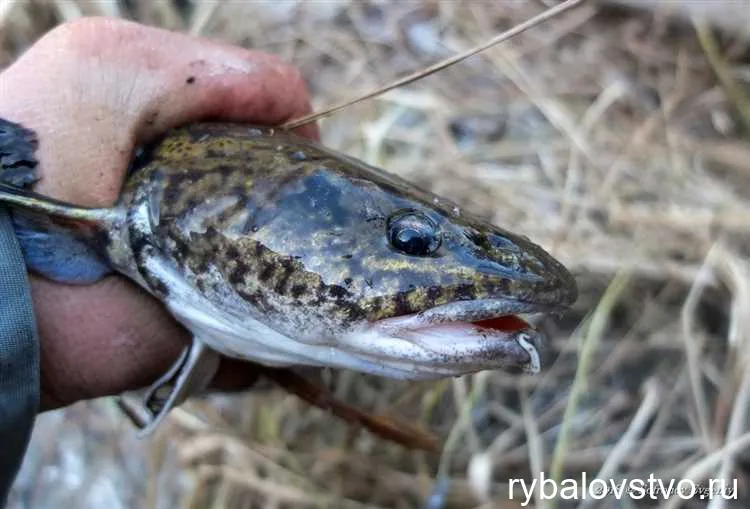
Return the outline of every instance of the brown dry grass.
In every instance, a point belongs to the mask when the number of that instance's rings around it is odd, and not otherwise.
[[[441,193],[545,245],[577,274],[582,298],[562,320],[545,324],[555,355],[544,374],[530,380],[496,372],[434,383],[397,383],[346,373],[330,374],[337,395],[366,409],[390,413],[428,426],[447,441],[441,456],[410,452],[351,428],[277,390],[191,402],[173,415],[168,426],[148,442],[138,442],[110,401],[99,401],[43,416],[11,501],[11,508],[251,508],[353,507],[519,508],[524,498],[518,488],[509,502],[509,478],[539,475],[579,478],[582,472],[601,478],[738,478],[741,508],[750,501],[750,434],[748,424],[750,333],[750,206],[746,200],[750,186],[747,41],[731,34],[716,34],[661,14],[614,11],[589,4],[434,76],[346,110],[322,122],[324,142]],[[476,44],[542,11],[543,1],[277,2],[206,2],[185,13],[170,2],[129,1],[130,8],[96,1],[0,2],[0,60],[6,63],[53,25],[73,16],[106,12],[278,53],[301,67],[320,107],[370,90],[414,69]],[[643,507],[646,501],[608,499],[585,507]],[[536,500],[536,507],[576,507],[579,503]]]

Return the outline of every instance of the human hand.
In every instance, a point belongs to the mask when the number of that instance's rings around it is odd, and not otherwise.
[[[63,25],[51,31],[0,75],[0,116],[36,131],[39,141],[40,180],[34,190],[42,194],[83,206],[109,206],[116,201],[134,148],[172,127],[197,120],[216,119],[274,125],[310,112],[307,88],[296,70],[273,56],[119,20],[88,18]],[[63,286],[31,275],[31,287],[41,344],[42,408],[47,409],[143,387],[163,373],[190,339],[188,333],[177,324],[159,303],[126,279],[114,275],[90,286]],[[251,364],[225,360],[213,385],[218,388],[246,386],[255,379]],[[317,130],[308,125],[297,132],[316,138]]]

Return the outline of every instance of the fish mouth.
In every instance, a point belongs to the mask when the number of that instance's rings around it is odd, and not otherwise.
[[[367,371],[393,378],[414,379],[433,379],[497,369],[515,373],[536,374],[541,371],[541,360],[546,341],[544,335],[529,323],[540,315],[562,311],[563,306],[524,302],[510,299],[486,299],[452,302],[412,314],[393,317],[370,323],[343,339],[342,346],[369,362]]]

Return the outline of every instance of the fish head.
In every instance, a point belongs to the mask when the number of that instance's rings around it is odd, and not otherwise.
[[[577,298],[574,278],[561,263],[529,239],[493,225],[462,210],[459,206],[397,177],[289,133],[260,129],[240,131],[236,127],[214,126],[192,134],[191,155],[200,158],[202,171],[193,163],[194,179],[184,185],[185,157],[174,158],[174,149],[163,149],[158,175],[150,175],[149,182],[162,182],[155,199],[160,208],[154,234],[161,239],[162,248],[201,295],[224,310],[230,309],[238,331],[245,315],[289,341],[289,348],[309,352],[308,364],[332,365],[398,378],[435,378],[497,368],[537,373],[543,337],[526,319],[526,315],[561,311]],[[233,340],[231,350],[251,358],[255,348],[249,334],[246,347]],[[195,148],[200,143],[211,145],[211,153],[220,155],[220,168],[205,162],[209,147]],[[231,149],[216,147],[217,140],[232,138]],[[184,199],[188,191],[198,198]]]

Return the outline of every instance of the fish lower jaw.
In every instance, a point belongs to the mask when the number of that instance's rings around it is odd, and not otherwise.
[[[514,331],[502,331],[482,328],[470,323],[451,323],[404,331],[394,335],[393,330],[370,324],[337,337],[315,343],[288,337],[260,322],[247,318],[238,323],[219,312],[209,312],[204,308],[192,308],[186,313],[186,307],[181,307],[180,321],[211,348],[227,356],[246,360],[273,367],[304,366],[346,369],[377,376],[405,380],[427,380],[469,374],[485,370],[500,369],[512,370],[527,374],[537,374],[541,369],[539,346],[543,342],[540,332],[530,328]]]
[[[535,375],[541,371],[541,350],[546,342],[543,334],[530,325],[541,314],[554,310],[554,306],[504,299],[481,300],[459,301],[435,307],[415,314],[399,316],[374,322],[340,339],[341,346],[407,373],[406,378],[423,379],[463,375],[485,370],[501,369]]]
[[[180,306],[179,318],[195,335],[220,353],[274,367],[299,366],[325,367],[352,370],[363,373],[395,379],[410,380],[426,380],[465,375],[481,371],[500,369],[534,375],[541,371],[541,349],[544,339],[541,333],[524,323],[518,328],[505,330],[482,326],[468,322],[425,323],[422,318],[416,318],[420,324],[397,328],[387,321],[365,324],[335,337],[307,339],[289,337],[261,322],[245,317],[241,321],[217,309],[204,306]]]
[[[394,329],[391,323],[384,327],[376,323],[359,332],[348,334],[339,340],[340,347],[399,371],[402,375],[391,378],[418,379],[422,380],[464,375],[486,370],[502,369],[527,374],[538,374],[541,370],[541,356],[540,347],[544,342],[543,334],[533,328],[525,327],[515,330],[503,330],[481,327],[469,322],[452,322],[413,328]]]

